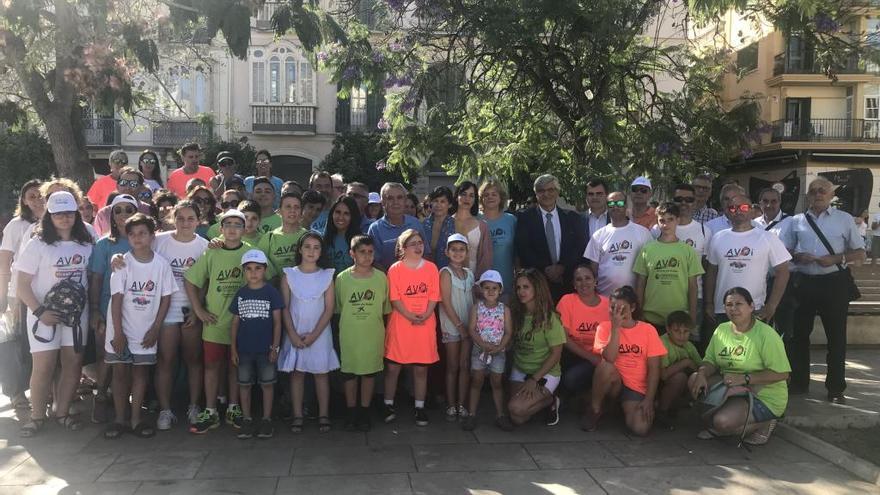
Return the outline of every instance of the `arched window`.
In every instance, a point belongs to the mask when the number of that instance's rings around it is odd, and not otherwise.
[[[292,56],[288,56],[285,61],[285,101],[289,103],[297,103],[297,64],[295,60]]]
[[[266,104],[315,105],[315,96],[314,73],[311,65],[301,50],[279,46],[269,50],[259,49],[253,50],[251,54],[251,102],[256,105]]]
[[[269,92],[270,102],[275,103],[281,102],[281,86],[282,88],[280,61],[277,57],[273,56],[270,60],[269,65]]]

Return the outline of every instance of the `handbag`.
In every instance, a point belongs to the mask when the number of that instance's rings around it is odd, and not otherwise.
[[[46,294],[43,301],[43,306],[46,310],[55,312],[59,318],[59,324],[72,328],[75,352],[79,354],[83,348],[81,328],[81,318],[87,302],[87,295],[84,286],[71,278],[58,281]],[[35,339],[40,342],[47,343],[54,340],[58,324],[52,326],[52,337],[47,339],[38,335],[37,330],[39,323],[38,317],[31,330]]]
[[[848,298],[850,302],[857,300],[861,298],[861,294],[850,269],[840,264],[836,264],[839,271],[844,273],[846,278]],[[804,216],[813,230],[831,256],[836,254],[827,239],[809,214],[805,212]]]
[[[708,388],[705,393],[701,398],[701,402],[710,407],[703,415],[704,419],[710,417],[725,404],[728,399],[735,397],[743,397],[747,399],[748,407],[747,415],[740,436],[738,447],[744,447],[749,450],[744,441],[749,423],[752,419],[752,414],[754,405],[754,401],[758,392],[762,387],[761,385],[746,385],[730,386],[724,383],[720,374],[716,374],[708,379],[709,383]]]

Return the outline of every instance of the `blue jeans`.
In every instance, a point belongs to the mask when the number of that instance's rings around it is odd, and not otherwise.
[[[591,387],[592,379],[595,369],[593,363],[587,360],[579,360],[575,362],[573,358],[573,363],[564,370],[562,374],[562,385],[567,391],[575,393],[587,390]]]

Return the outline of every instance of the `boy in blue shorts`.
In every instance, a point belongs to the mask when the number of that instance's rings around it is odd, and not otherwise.
[[[674,311],[668,315],[666,322],[667,333],[661,336],[661,340],[667,351],[661,362],[661,386],[656,417],[659,424],[665,424],[669,429],[676,414],[676,404],[681,401],[690,399],[690,394],[687,388],[688,376],[697,369],[702,361],[699,353],[693,344],[689,340],[691,330],[694,326],[694,322],[688,313],[683,311]]]
[[[277,358],[280,348],[282,312],[285,306],[281,293],[264,281],[269,259],[259,249],[251,249],[243,255],[241,261],[246,285],[238,290],[229,308],[233,316],[231,327],[231,361],[236,365],[243,419],[237,437],[241,439],[251,438],[256,430],[257,438],[272,438],[274,431],[271,421]],[[262,390],[263,409],[261,421],[256,429],[251,412],[251,388],[258,380]]]

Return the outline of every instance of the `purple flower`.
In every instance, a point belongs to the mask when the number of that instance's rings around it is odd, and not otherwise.
[[[322,62],[328,60],[329,58],[329,56],[326,52],[322,51],[317,54],[317,59]]]
[[[384,59],[384,54],[381,52],[377,51],[373,51],[371,55],[371,58],[373,62],[377,63],[381,63]]]
[[[821,12],[814,17],[814,21],[817,31],[826,33],[835,32],[839,30],[839,23],[826,14]]]
[[[661,142],[656,145],[656,150],[657,154],[662,156],[669,155],[671,151],[671,145],[667,142]]]
[[[386,130],[390,128],[390,125],[388,121],[383,117],[384,118],[380,118],[377,124],[377,128],[381,130]]]
[[[386,162],[383,160],[379,160],[381,161],[376,162],[375,169],[381,171],[386,169]]]
[[[384,82],[384,84],[385,88],[389,88],[394,87],[397,83],[397,79],[393,76],[389,76],[391,77],[386,78]]]
[[[397,11],[401,11],[404,9],[405,5],[405,0],[386,0],[386,2],[390,8]]]
[[[402,43],[401,44],[398,40],[394,40],[396,41],[390,42],[388,47],[391,52],[398,52],[403,51],[404,47]]]
[[[741,155],[743,159],[747,159],[751,158],[754,154],[754,150],[746,148],[748,149],[745,149],[741,150]]]
[[[359,71],[357,67],[352,66],[348,66],[344,71],[342,77],[343,79],[348,80],[355,79],[359,75]]]

